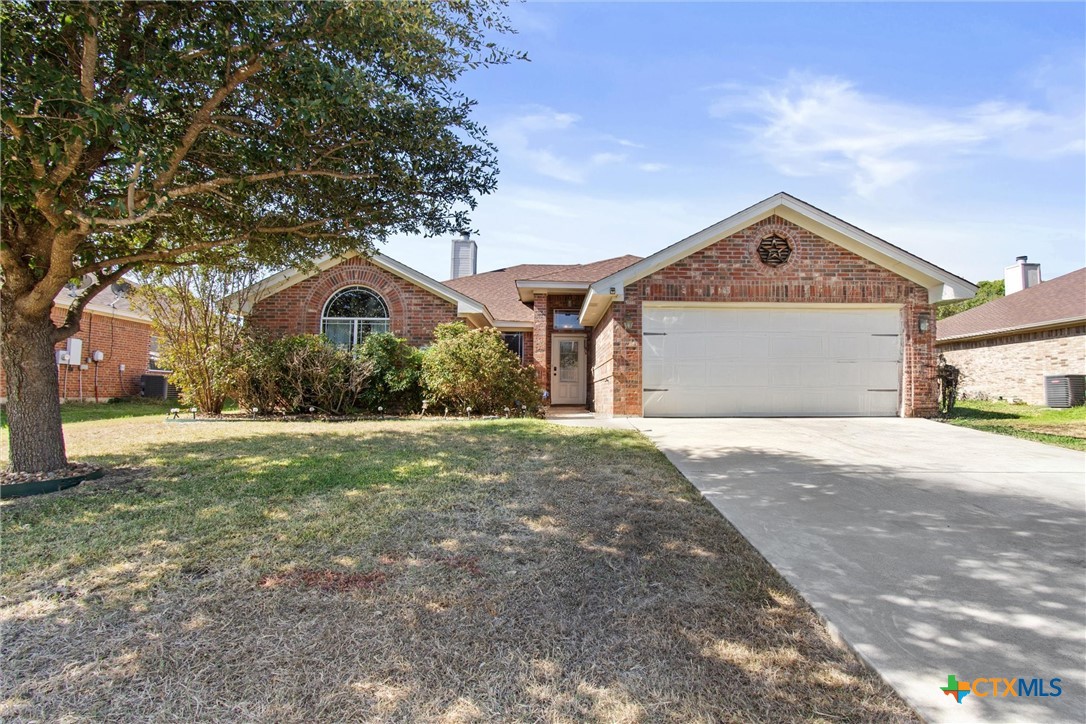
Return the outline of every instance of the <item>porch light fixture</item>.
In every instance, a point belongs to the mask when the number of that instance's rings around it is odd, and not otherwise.
[[[918,328],[920,332],[925,333],[930,330],[931,318],[929,313],[923,313],[918,316]]]

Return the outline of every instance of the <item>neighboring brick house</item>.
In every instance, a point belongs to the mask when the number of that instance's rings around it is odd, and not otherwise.
[[[1045,405],[1044,377],[1048,375],[1086,374],[1086,267],[1046,282],[1041,282],[940,321],[936,343],[938,351],[963,374],[959,391],[962,397],[1000,399]]]
[[[58,366],[60,398],[64,400],[105,401],[111,398],[135,396],[141,394],[141,378],[148,370],[153,356],[151,322],[149,317],[132,308],[128,297],[116,295],[112,288],[106,288],[85,306],[78,333],[56,346],[58,352],[79,349],[79,353]],[[78,289],[64,289],[55,299],[51,316],[54,324],[61,325],[71,304],[79,293]],[[4,372],[0,367],[0,399],[6,400],[7,392]],[[102,359],[96,364],[93,358],[96,351],[102,352]],[[96,371],[97,375],[97,398],[95,393]]]
[[[475,275],[475,244],[466,238],[453,241],[452,279],[441,284],[381,255],[368,260],[356,255],[319,261],[314,270],[282,272],[253,287],[246,311],[251,324],[280,333],[322,332],[347,345],[372,330],[388,329],[416,344],[426,343],[435,324],[460,317],[473,326],[497,326],[526,363],[534,365],[552,404],[586,405],[602,416],[930,415],[935,413],[934,303],[973,296],[973,284],[782,192],[646,258],[624,256],[589,264],[516,266]]]

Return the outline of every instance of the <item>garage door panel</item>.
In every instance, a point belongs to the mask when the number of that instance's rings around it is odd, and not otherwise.
[[[772,358],[825,358],[825,336],[807,333],[793,334],[783,334],[779,333],[768,337],[768,345],[769,353]]]
[[[645,308],[643,358],[645,416],[680,416],[897,415],[901,372],[900,312],[896,309],[829,310],[824,308],[793,309],[751,308],[727,309],[709,307]]]

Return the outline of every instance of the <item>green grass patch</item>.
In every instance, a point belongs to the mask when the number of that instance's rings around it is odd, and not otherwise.
[[[1054,408],[988,401],[965,400],[959,401],[952,415],[946,419],[948,423],[979,430],[1036,441],[1086,452],[1086,406],[1067,408]]]
[[[251,719],[283,721],[617,721],[652,720],[661,711],[681,721],[764,720],[766,710],[787,721],[915,721],[915,715],[887,686],[831,638],[813,611],[644,437],[633,431],[562,427],[538,420],[455,421],[432,420],[172,422],[147,415],[73,422],[65,430],[71,458],[108,467],[106,477],[62,493],[4,501],[0,613],[5,676],[0,715],[5,720],[236,720],[239,710]],[[767,685],[767,677],[780,677],[788,686]]]

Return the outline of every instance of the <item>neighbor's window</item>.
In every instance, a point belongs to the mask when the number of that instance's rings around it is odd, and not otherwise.
[[[382,298],[370,289],[363,287],[349,287],[336,292],[326,303],[321,320],[321,331],[332,343],[349,349],[363,341],[370,333],[389,332],[389,314],[387,306]]]
[[[575,310],[557,310],[554,312],[553,323],[554,329],[565,330],[579,330],[583,329],[579,319],[579,312]]]
[[[151,335],[150,342],[148,368],[150,370],[164,370],[161,360],[161,341],[159,337],[155,335]]]
[[[519,332],[514,333],[503,333],[502,338],[508,347],[523,361],[523,333]]]

